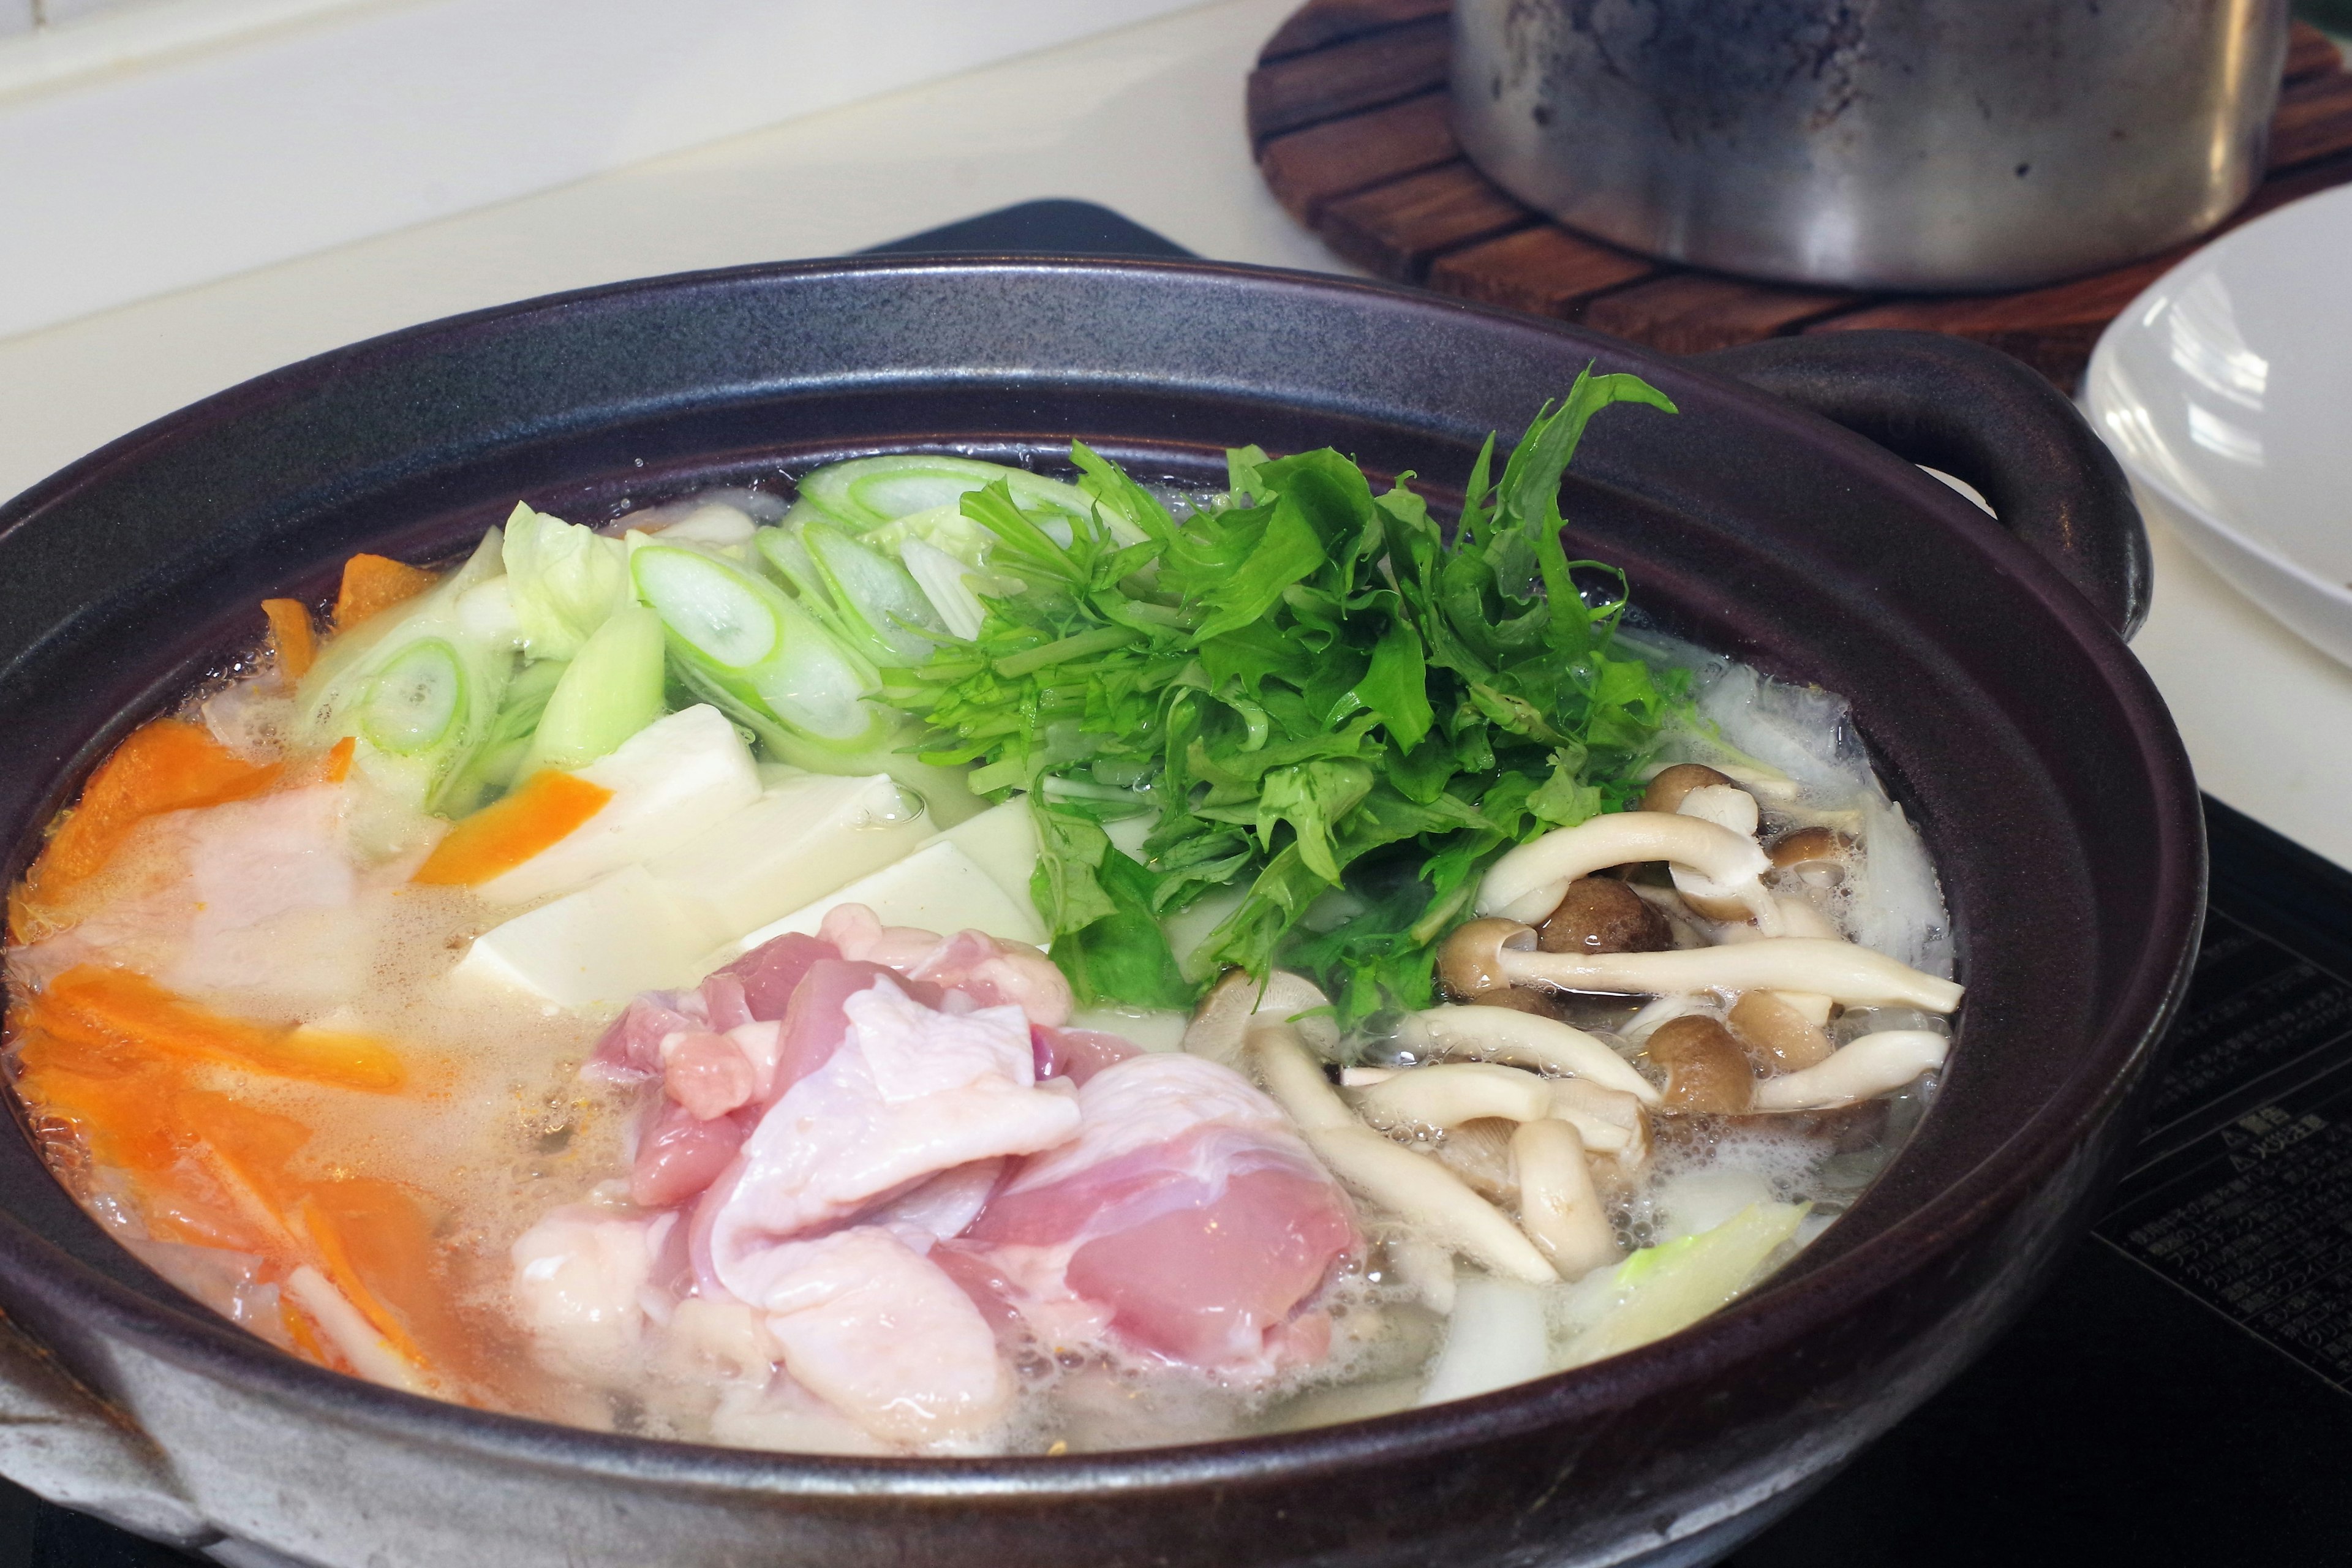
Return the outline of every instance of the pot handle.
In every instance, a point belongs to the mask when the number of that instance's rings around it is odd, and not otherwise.
[[[78,1381],[14,1323],[0,1318],[0,1475],[57,1504],[90,1514],[145,1537],[184,1547],[201,1547],[223,1539],[185,1495],[163,1454],[131,1420]]]
[[[2069,400],[2041,374],[2000,351],[1970,341],[1921,331],[1863,330],[1776,338],[1696,356],[1691,362],[1757,387],[1831,420],[1912,462],[1951,473],[1979,489],[2001,522],[2054,566],[2126,639],[2137,631],[2147,613],[2152,576],[2148,541],[2126,478],[2114,456]]]

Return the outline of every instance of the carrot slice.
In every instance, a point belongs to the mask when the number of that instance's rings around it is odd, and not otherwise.
[[[283,1065],[275,1069],[290,1075],[379,1091],[390,1091],[402,1087],[407,1076],[400,1055],[392,1044],[376,1036],[352,1031],[332,1030],[300,1024],[278,1040],[276,1059]]]
[[[16,1085],[27,1109],[70,1122],[97,1163],[149,1174],[170,1170],[181,1157],[186,1140],[174,1117],[156,1115],[157,1100],[169,1098],[169,1078],[155,1074],[101,1078],[83,1075],[46,1061],[26,1067]],[[42,1037],[32,1037],[27,1046],[40,1043]]]
[[[110,1030],[97,1026],[79,1013],[47,1005],[37,994],[17,1013],[15,1022],[20,1041],[19,1058],[26,1068],[53,1068],[89,1078],[117,1078],[154,1071],[170,1064],[157,1054]]]
[[[355,751],[355,738],[348,735],[338,741],[326,755],[323,766],[323,779],[329,783],[342,783],[350,774]]]
[[[283,598],[265,599],[260,605],[268,622],[269,638],[281,668],[291,678],[299,679],[309,671],[316,658],[317,641],[309,606],[298,600]]]
[[[332,618],[336,631],[347,631],[380,612],[417,595],[436,583],[435,574],[379,555],[359,552],[349,559],[343,570]]]
[[[79,800],[53,834],[26,881],[40,894],[52,894],[100,870],[141,821],[164,812],[216,805],[255,795],[278,779],[279,764],[254,764],[236,755],[198,725],[168,718],[152,721],[125,739],[92,775]]]
[[[368,1263],[381,1264],[387,1251],[411,1251],[401,1244],[426,1235],[424,1219],[412,1201],[388,1183],[362,1180],[324,1184],[297,1202],[288,1217],[310,1242],[324,1275],[397,1352],[419,1368],[429,1362],[404,1321],[371,1285],[370,1275],[383,1282],[382,1269],[363,1270],[353,1256],[364,1247]],[[411,1288],[402,1293],[412,1297],[431,1292],[431,1280],[422,1274],[401,1280]]]
[[[256,1107],[226,1093],[185,1088],[173,1097],[169,1112],[192,1131],[200,1133],[215,1151],[234,1160],[257,1189],[281,1205],[288,1184],[285,1169],[313,1135],[310,1126],[295,1117]]]
[[[217,1015],[182,998],[134,973],[83,963],[54,978],[42,994],[45,1010],[60,1032],[79,1029],[173,1058],[213,1061],[317,1082],[381,1092],[399,1087],[406,1076],[399,1058],[386,1044],[371,1037],[310,1029],[274,1028]]]
[[[543,769],[505,797],[464,819],[440,842],[411,879],[426,885],[475,886],[515,868],[562,839],[596,814],[612,797],[612,791],[570,773]]]

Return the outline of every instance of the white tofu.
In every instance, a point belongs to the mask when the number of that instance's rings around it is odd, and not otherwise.
[[[577,776],[612,791],[614,796],[579,827],[527,861],[480,885],[477,891],[492,903],[513,905],[577,889],[622,867],[639,864],[686,844],[751,805],[761,792],[751,755],[730,722],[716,709],[703,703],[656,720],[611,753],[575,772]]]
[[[1214,889],[1202,895],[1190,906],[1161,921],[1173,954],[1180,965],[1184,964],[1223,921],[1238,910],[1246,898],[1249,885],[1245,883]]]
[[[714,908],[728,937],[738,937],[908,856],[931,836],[932,824],[924,814],[908,815],[910,804],[887,774],[856,777],[803,773],[772,783],[754,802],[681,845],[646,862],[651,874],[679,893],[700,899]]]
[[[1142,862],[1146,859],[1142,844],[1159,822],[1157,814],[1145,814],[1117,819],[1104,824],[1103,828],[1112,846],[1131,859]]]
[[[1016,796],[942,832],[930,841],[952,843],[961,849],[1008,895],[1025,909],[1031,907],[1030,882],[1039,857],[1038,840],[1026,796]]]
[[[1025,893],[1016,900],[961,846],[942,837],[893,865],[860,879],[749,934],[728,950],[730,956],[790,931],[815,935],[826,913],[841,903],[862,903],[872,909],[884,924],[921,928],[946,934],[969,927],[999,938],[1043,945],[1047,933]]]
[[[699,961],[725,938],[724,929],[709,905],[677,893],[638,866],[627,866],[584,888],[512,919],[479,936],[451,974],[459,984],[491,984],[520,991],[550,1006],[569,1009],[622,1005],[640,991],[691,984],[701,971]]]

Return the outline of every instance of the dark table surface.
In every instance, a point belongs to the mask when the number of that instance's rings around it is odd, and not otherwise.
[[[2290,1564],[2352,1562],[2352,1515],[2336,1493],[2352,1451],[2352,876],[2210,800],[2214,890],[2206,948],[2168,1057],[2148,1136],[2107,1214],[2024,1318],[1969,1369],[1787,1518],[1728,1559],[1732,1568],[1979,1568],[1990,1563]],[[878,250],[1184,255],[1179,247],[1106,209],[1077,202],[1037,202],[949,226]],[[0,1483],[0,1568],[184,1568],[191,1561]]]

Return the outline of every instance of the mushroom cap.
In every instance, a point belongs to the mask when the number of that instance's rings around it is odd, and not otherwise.
[[[1761,989],[1744,991],[1729,1011],[1727,1022],[1737,1038],[1753,1048],[1758,1066],[1782,1072],[1799,1070],[1826,1060],[1835,1048],[1825,1033],[1775,994]]]
[[[1591,876],[1571,880],[1561,902],[1539,926],[1538,945],[1540,951],[1592,953],[1663,951],[1673,946],[1673,931],[1663,915],[1623,881],[1605,877]]]
[[[1702,764],[1685,763],[1667,767],[1651,779],[1637,808],[1643,811],[1674,813],[1678,811],[1685,797],[1692,789],[1709,786],[1736,785],[1736,781],[1716,769]]]
[[[1822,825],[1793,829],[1777,837],[1767,851],[1775,868],[1794,870],[1806,880],[1822,886],[1833,886],[1843,880],[1855,847],[1853,838]]]
[[[1468,921],[1447,937],[1438,954],[1437,971],[1440,983],[1450,994],[1467,1000],[1508,988],[1511,982],[1501,954],[1505,950],[1526,951],[1535,948],[1538,932],[1521,921],[1497,917],[1486,917]]]
[[[1339,1041],[1336,1023],[1317,1010],[1328,1006],[1328,998],[1306,977],[1290,971],[1274,970],[1263,984],[1241,969],[1229,970],[1200,1005],[1187,1026],[1181,1045],[1186,1052],[1230,1066],[1239,1063],[1254,1023],[1295,1020],[1307,1045],[1318,1055],[1331,1055]]]
[[[1702,1015],[1689,1015],[1671,1020],[1654,1030],[1643,1046],[1646,1057],[1667,1072],[1662,1102],[1666,1110],[1697,1113],[1738,1113],[1748,1110],[1754,1089],[1754,1077],[1744,1050],[1722,1023]]]
[[[1737,784],[1706,784],[1686,791],[1676,809],[1675,815],[1696,816],[1752,838],[1759,833],[1761,821],[1760,806],[1754,794]]]
[[[1570,1010],[1562,994],[1525,986],[1511,986],[1465,998],[1468,1005],[1500,1008],[1567,1023]]]

